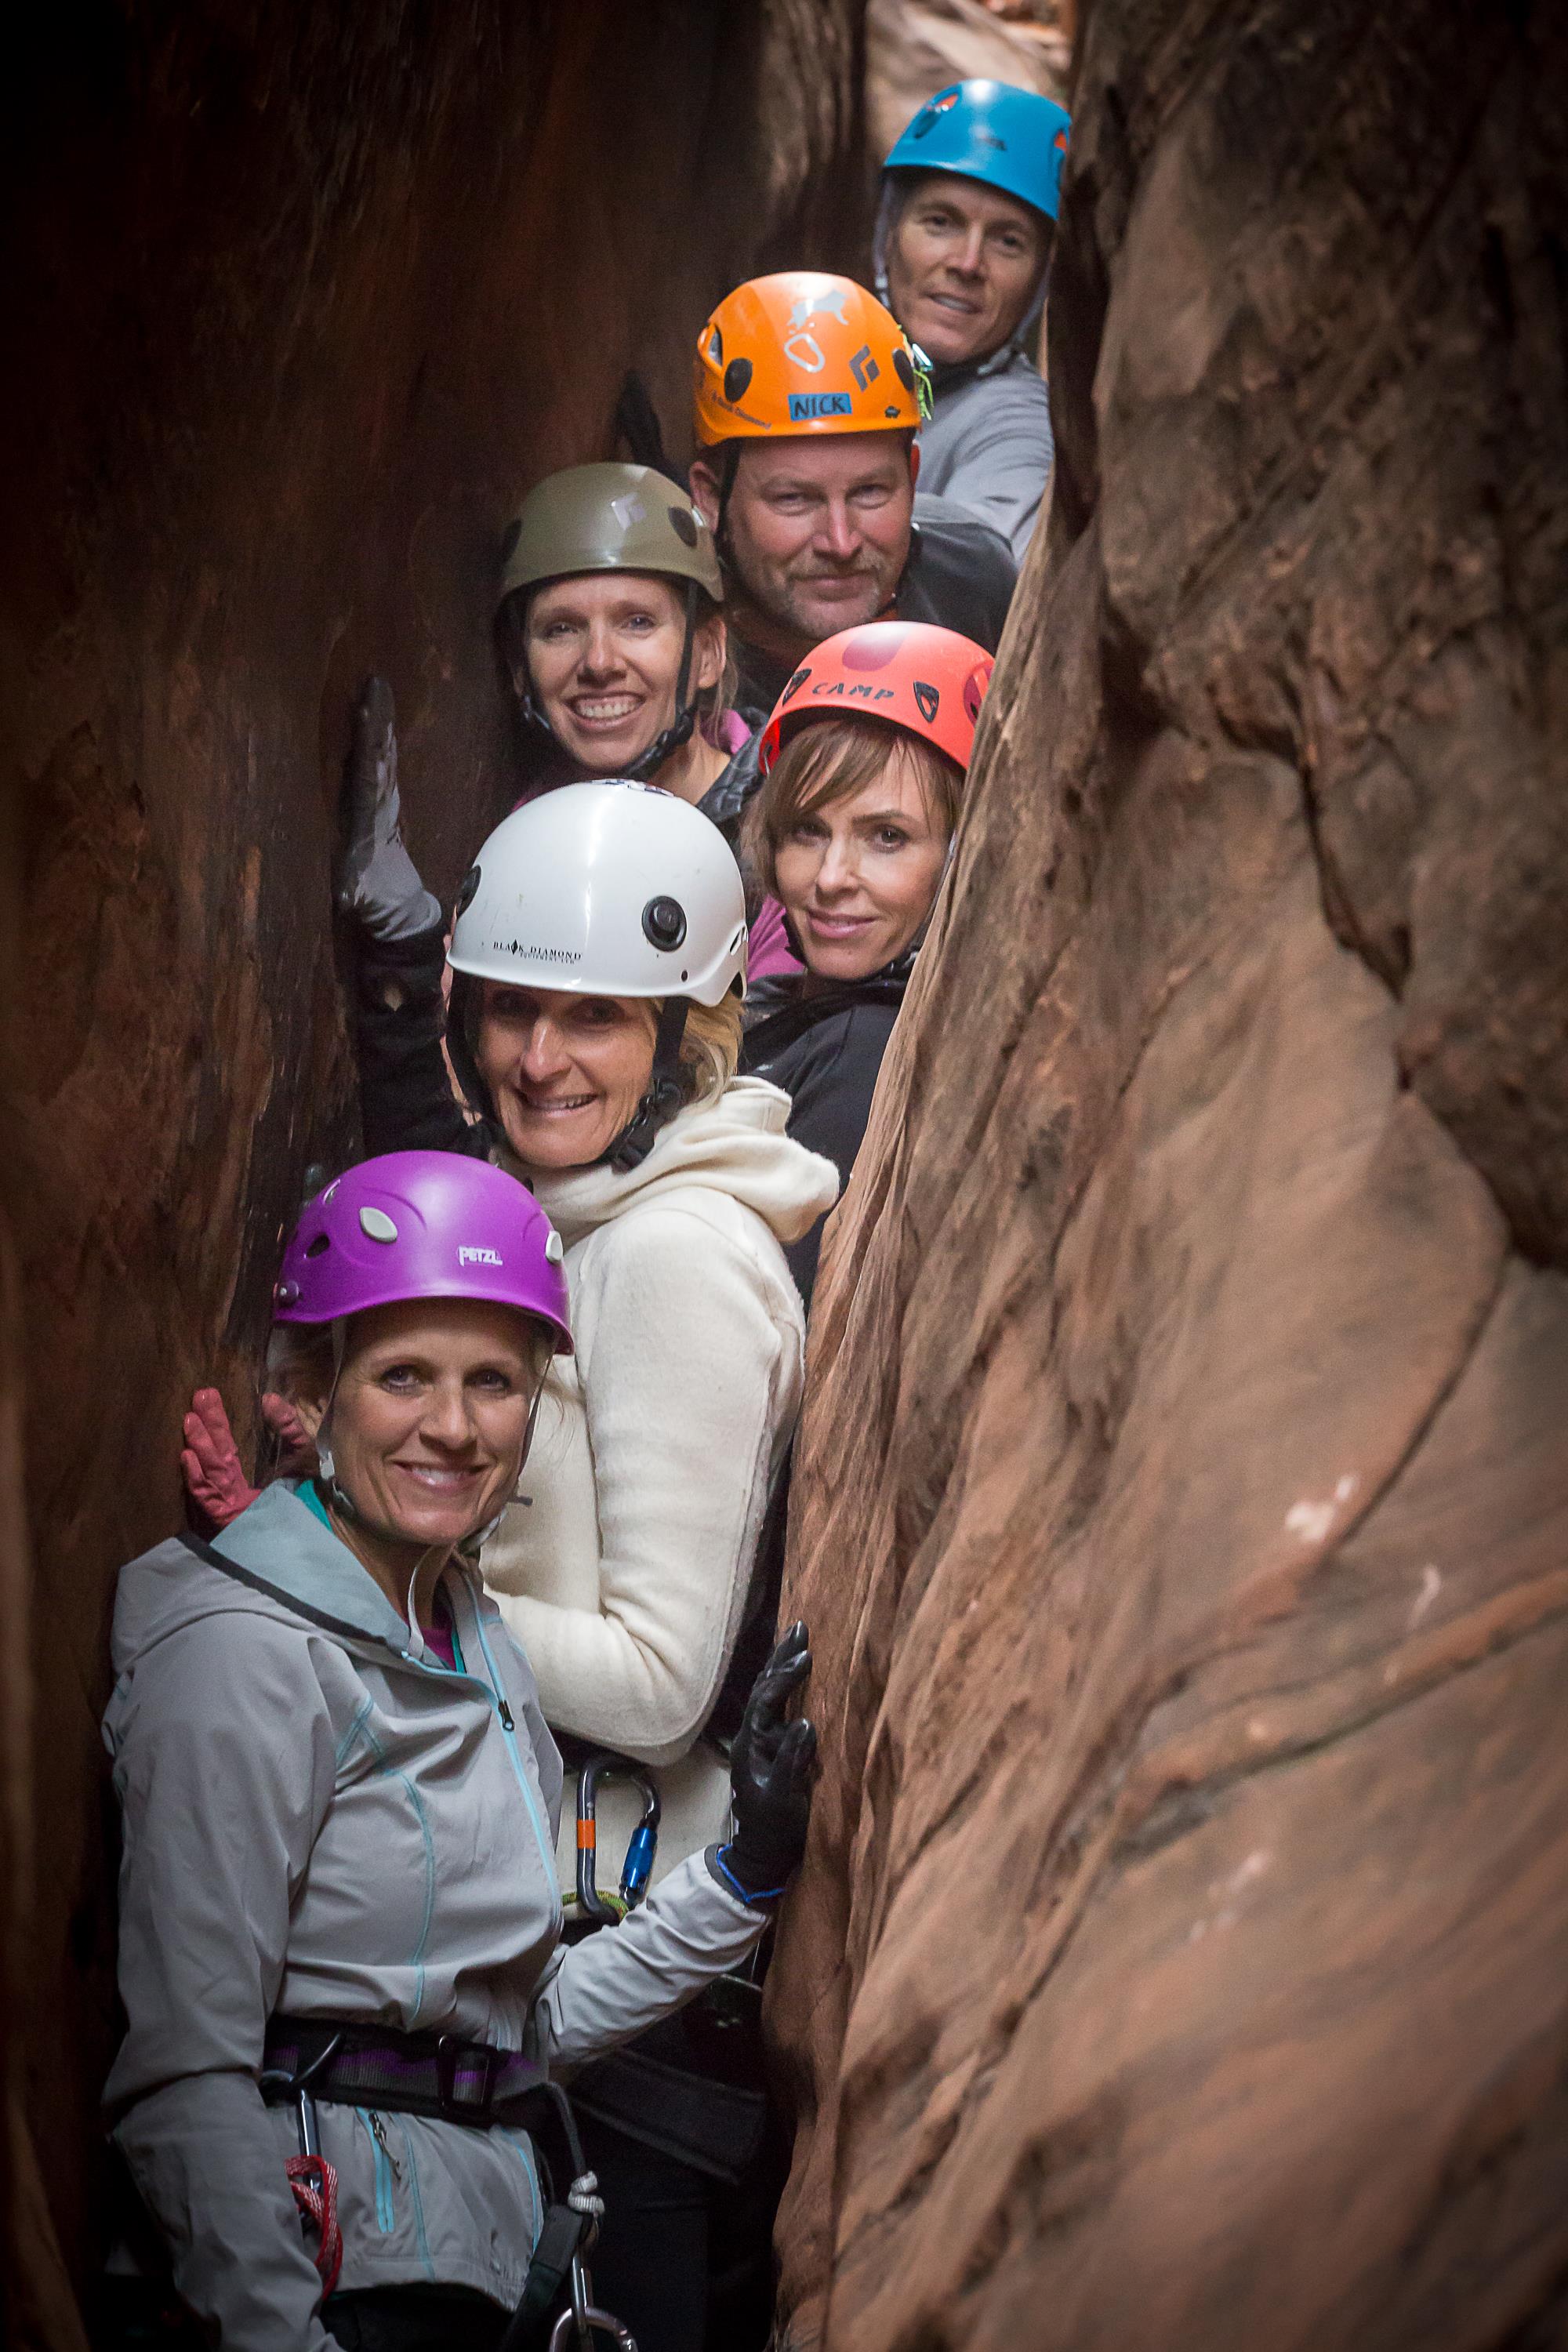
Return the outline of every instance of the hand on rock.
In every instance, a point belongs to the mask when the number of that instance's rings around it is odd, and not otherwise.
[[[256,1501],[259,1489],[249,1486],[219,1391],[209,1388],[195,1391],[183,1425],[185,1444],[181,1454],[182,1470],[192,1502],[219,1531]],[[261,1400],[264,1420],[277,1440],[282,1475],[296,1476],[312,1475],[318,1466],[314,1442],[292,1402],[279,1393],[268,1391]]]
[[[758,1901],[778,1894],[804,1854],[816,1766],[816,1739],[814,1727],[805,1717],[786,1720],[788,1708],[809,1678],[812,1666],[805,1626],[798,1622],[787,1628],[752,1686],[731,1754],[731,1796],[736,1834],[718,1855],[721,1866],[747,1900]]]
[[[337,908],[375,940],[388,943],[406,939],[442,922],[440,904],[424,887],[402,840],[395,706],[390,686],[377,676],[367,680],[355,712],[345,787],[348,837],[334,881]]]
[[[246,1481],[241,1460],[220,1393],[213,1388],[196,1390],[183,1425],[185,1443],[180,1464],[190,1497],[218,1530],[226,1527],[256,1499],[258,1491]]]

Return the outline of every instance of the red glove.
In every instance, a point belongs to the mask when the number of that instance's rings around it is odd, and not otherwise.
[[[188,1492],[200,1510],[221,1530],[256,1500],[259,1490],[248,1485],[220,1392],[211,1388],[197,1390],[184,1423],[184,1445],[180,1460]],[[295,1408],[281,1395],[268,1391],[262,1399],[263,1417],[279,1440],[286,1467],[314,1468],[314,1445]]]

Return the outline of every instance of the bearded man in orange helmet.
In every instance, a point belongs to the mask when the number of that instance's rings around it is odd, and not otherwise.
[[[925,362],[886,307],[849,278],[794,270],[745,282],[721,303],[701,330],[695,361],[695,426],[700,451],[689,472],[693,498],[711,525],[725,572],[725,611],[740,674],[735,707],[757,727],[806,654],[825,638],[874,619],[897,617],[952,629],[994,653],[1017,574],[1007,541],[963,509],[916,495],[919,427],[929,411]],[[754,743],[740,753],[700,805],[729,831],[758,784]]]

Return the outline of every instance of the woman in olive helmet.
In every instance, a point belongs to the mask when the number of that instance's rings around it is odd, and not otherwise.
[[[726,645],[721,571],[710,527],[687,493],[649,467],[605,461],[552,473],[531,490],[505,532],[497,627],[502,658],[517,698],[530,788],[609,775],[652,782],[695,804],[721,772],[733,748],[722,727]]]

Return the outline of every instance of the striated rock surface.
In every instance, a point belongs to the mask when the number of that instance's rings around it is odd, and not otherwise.
[[[113,2041],[110,1903],[97,1717],[106,1694],[108,1609],[117,1564],[178,1524],[177,1418],[194,1380],[219,1378],[244,1419],[276,1247],[310,1164],[349,1146],[353,1118],[330,936],[327,861],[352,692],[374,663],[398,693],[410,840],[444,890],[515,787],[489,629],[499,531],[520,495],[550,467],[612,452],[614,404],[626,367],[644,371],[680,456],[692,340],[709,306],[741,275],[791,260],[842,266],[864,233],[854,0],[763,0],[762,5],[341,9],[220,0],[203,10],[34,11],[8,57],[9,320],[16,354],[4,385],[5,896],[0,972],[7,1090],[3,1198],[16,1249],[0,1251],[4,1805],[0,1805],[0,2041],[8,2057],[6,2340],[60,2351],[81,2339],[72,2300],[95,2248],[96,2100]],[[16,1439],[24,1400],[34,1555],[21,1548]]]
[[[866,109],[868,139],[873,163],[877,168],[920,107],[950,82],[973,78],[994,78],[1065,101],[1071,53],[1072,6],[1065,0],[1005,16],[973,0],[868,0],[866,17]]]
[[[811,1621],[826,1765],[808,1864],[784,1921],[770,2017],[802,2120],[780,2232],[788,2344],[836,2352],[1503,2352],[1568,2344],[1568,715],[1564,19],[1544,5],[1499,12],[1097,0],[1085,31],[1050,335],[1059,471],[997,671],[944,921],[925,954],[819,1287],[785,1608]]]

